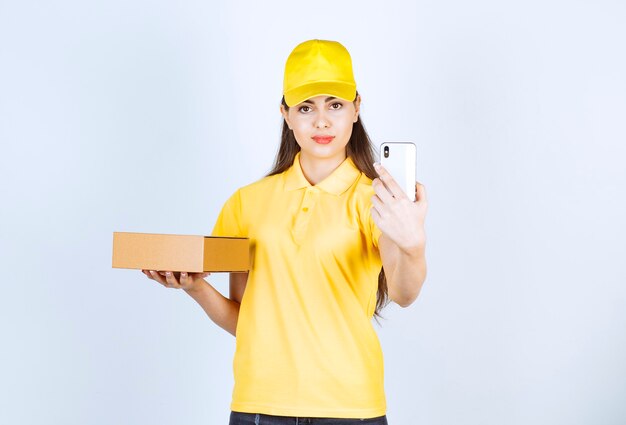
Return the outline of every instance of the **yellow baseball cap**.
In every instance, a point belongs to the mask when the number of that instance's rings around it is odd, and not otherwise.
[[[354,101],[356,94],[356,84],[354,78],[350,54],[344,46],[336,41],[313,39],[301,43],[295,47],[286,61],[283,86],[283,93],[286,103],[290,107],[314,96],[323,95],[333,96],[350,101]]]

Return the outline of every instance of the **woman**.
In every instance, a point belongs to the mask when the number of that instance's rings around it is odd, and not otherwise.
[[[144,273],[165,286],[185,289],[217,324],[236,336],[236,351],[233,365],[235,379],[229,424],[387,424],[382,350],[371,320],[390,299],[402,306],[408,306],[418,295],[426,275],[424,222],[427,206],[424,186],[416,182],[416,202],[411,202],[400,187],[382,167],[373,168],[373,148],[359,116],[361,98],[357,92],[349,52],[339,42],[315,39],[300,43],[289,56],[285,68],[283,97],[280,108],[284,119],[281,143],[273,170],[261,179],[236,190],[225,203],[214,226],[212,236],[248,237],[251,243],[251,265],[248,273],[231,273],[229,300],[224,297],[203,279],[208,273],[182,274],[178,280],[170,271],[165,277],[154,271]]]

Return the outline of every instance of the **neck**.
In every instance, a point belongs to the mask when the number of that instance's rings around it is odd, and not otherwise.
[[[332,173],[347,157],[345,152],[333,157],[323,158],[308,156],[301,151],[300,156],[300,166],[305,177],[311,185],[315,185],[322,181]]]

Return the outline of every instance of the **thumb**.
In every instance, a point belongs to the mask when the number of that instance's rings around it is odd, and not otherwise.
[[[416,181],[416,203],[417,201],[425,203],[427,202],[427,198],[425,186],[420,183]]]

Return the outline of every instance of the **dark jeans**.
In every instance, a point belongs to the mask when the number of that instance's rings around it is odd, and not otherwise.
[[[354,425],[358,424],[379,425],[388,425],[386,415],[378,417],[361,419],[357,418],[334,418],[278,416],[263,414],[259,414],[231,411],[229,425],[311,425]]]

